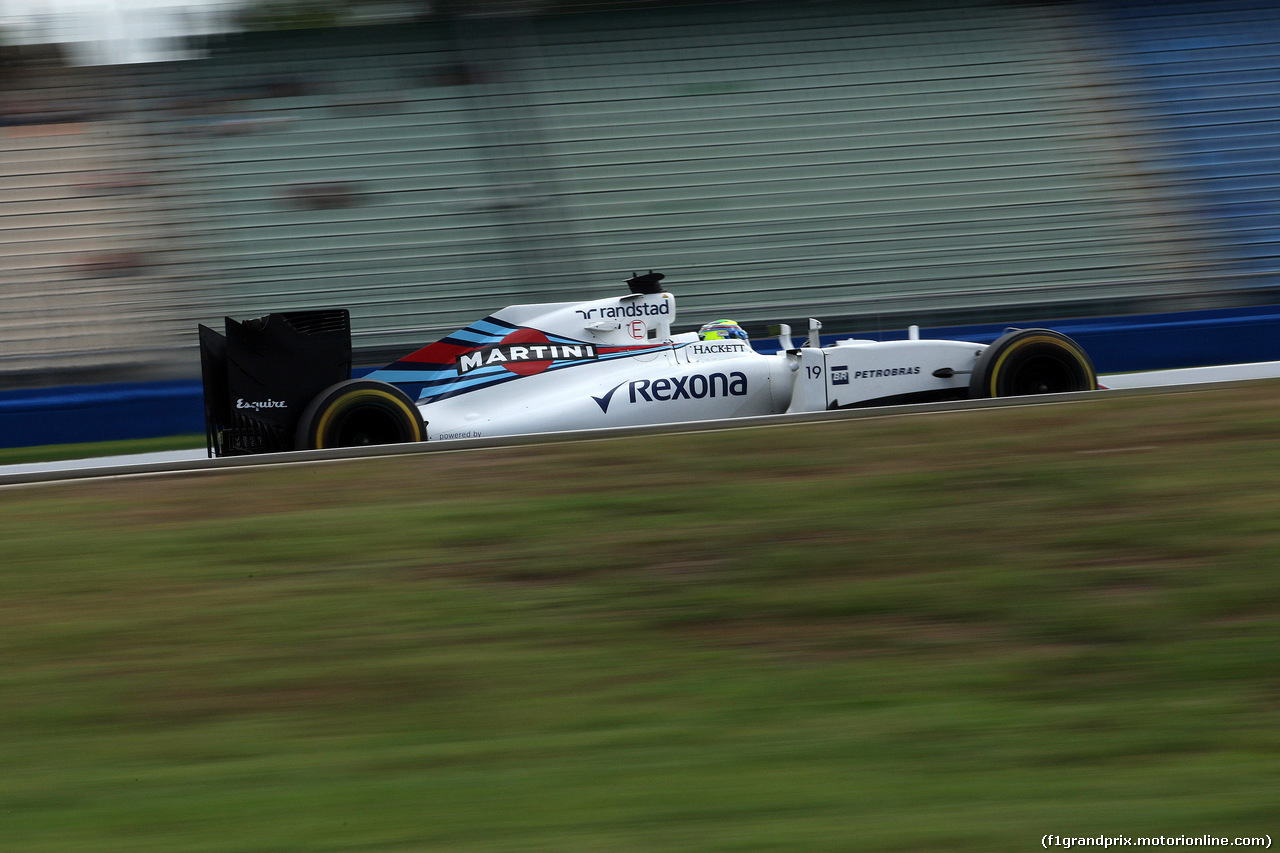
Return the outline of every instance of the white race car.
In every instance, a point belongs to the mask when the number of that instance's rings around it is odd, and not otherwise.
[[[627,295],[581,302],[518,305],[505,308],[362,378],[350,379],[351,352],[348,313],[342,310],[286,312],[243,323],[227,318],[225,335],[200,327],[209,452],[219,455],[581,430],[980,397],[997,397],[1097,389],[1096,371],[1084,350],[1064,335],[1045,329],[1012,330],[990,345],[952,340],[921,340],[913,328],[907,340],[883,341],[848,339],[823,348],[818,339],[819,322],[811,319],[807,341],[797,346],[785,325],[779,328],[780,351],[766,355],[739,339],[701,340],[698,332],[673,333],[677,299],[661,287],[661,273],[632,276]]]

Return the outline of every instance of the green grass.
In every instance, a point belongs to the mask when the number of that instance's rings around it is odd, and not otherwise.
[[[1005,410],[89,483],[0,490],[0,851],[481,851],[1030,850],[1046,835],[1276,835],[1280,772],[1280,422],[1274,384],[1240,389]]]
[[[149,439],[135,439],[103,442],[7,448],[0,448],[0,465],[17,464],[75,459],[199,448],[205,446],[205,437],[201,435],[180,435]]]

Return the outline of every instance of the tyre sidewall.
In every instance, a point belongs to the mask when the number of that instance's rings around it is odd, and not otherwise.
[[[295,444],[296,449],[323,449],[342,445],[333,443],[333,431],[343,418],[362,407],[367,407],[387,413],[396,421],[400,436],[396,443],[412,442],[425,440],[426,432],[421,416],[413,402],[402,390],[391,384],[373,380],[353,379],[333,385],[314,398],[304,410],[297,425]]]
[[[1050,354],[1072,370],[1076,386],[1069,391],[1097,390],[1096,372],[1091,360],[1085,351],[1069,337],[1060,333],[1043,329],[1028,329],[1010,332],[1001,337],[984,351],[975,364],[970,383],[970,396],[974,398],[986,398],[1014,396],[1009,386],[1016,368],[1027,360],[1041,355]]]

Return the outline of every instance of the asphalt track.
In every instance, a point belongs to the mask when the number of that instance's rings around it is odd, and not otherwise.
[[[329,463],[355,459],[429,453],[476,451],[487,448],[591,440],[621,439],[635,436],[763,427],[837,420],[894,417],[919,414],[1015,406],[1084,403],[1122,394],[1182,393],[1199,388],[1280,377],[1280,361],[1126,374],[1100,376],[1104,391],[896,406],[753,417],[725,420],[577,431],[535,435],[464,439],[372,447],[290,452],[258,456],[209,459],[202,449],[0,466],[0,489],[77,480],[120,478],[220,471],[254,466]]]

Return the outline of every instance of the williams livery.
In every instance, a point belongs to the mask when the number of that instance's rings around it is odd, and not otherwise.
[[[1089,356],[1068,337],[1042,328],[1011,331],[992,344],[911,338],[899,341],[842,340],[823,348],[818,339],[819,322],[811,320],[808,338],[797,345],[786,326],[779,327],[780,352],[762,355],[743,339],[701,339],[698,332],[673,333],[676,298],[661,287],[661,273],[630,278],[628,294],[593,301],[510,306],[363,377],[352,380],[349,316],[342,310],[284,312],[241,323],[227,317],[225,334],[201,326],[200,336],[206,417],[210,455],[223,455],[686,422],[897,403],[1091,390],[1098,386]]]

